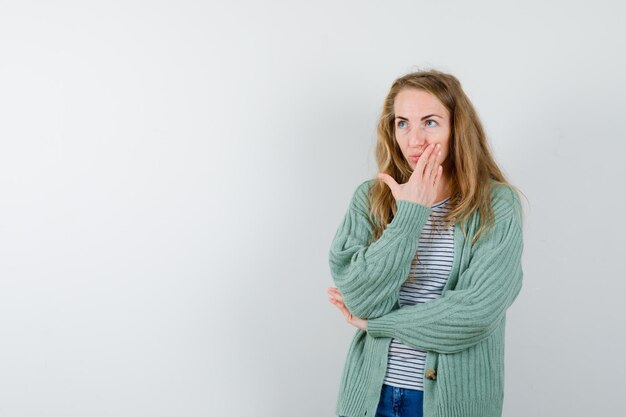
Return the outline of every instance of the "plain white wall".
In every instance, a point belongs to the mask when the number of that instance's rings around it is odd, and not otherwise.
[[[411,70],[434,67],[455,74],[476,106],[502,168],[530,200],[525,228],[524,289],[507,316],[505,416],[624,416],[622,396],[624,367],[624,235],[622,182],[624,178],[626,38],[622,3],[615,1],[488,1],[202,2],[196,1],[0,2],[0,416],[332,416],[345,355],[354,330],[327,300],[326,288],[332,285],[327,260],[329,245],[356,185],[377,173],[373,157],[376,119],[391,81]]]

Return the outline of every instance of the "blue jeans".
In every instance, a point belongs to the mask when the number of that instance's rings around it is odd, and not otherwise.
[[[423,391],[401,388],[383,384],[379,401],[375,417],[423,417]]]

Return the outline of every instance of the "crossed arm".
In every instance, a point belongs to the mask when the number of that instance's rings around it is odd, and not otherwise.
[[[522,232],[517,200],[515,196],[508,204],[498,204],[495,226],[472,247],[471,260],[461,271],[456,287],[445,292],[440,298],[424,303],[393,309],[402,283],[406,278],[411,259],[417,247],[412,245],[413,240],[393,235],[386,238],[407,246],[412,253],[411,258],[401,249],[388,242],[386,256],[381,253],[367,261],[368,249],[361,235],[346,231],[337,234],[344,243],[343,251],[335,252],[331,249],[331,266],[334,256],[341,252],[343,256],[334,258],[339,263],[342,259],[344,264],[333,272],[333,277],[338,289],[331,291],[331,300],[342,312],[349,323],[367,331],[371,337],[395,337],[407,344],[422,349],[443,352],[456,352],[474,345],[490,335],[497,327],[520,291],[522,283],[521,257],[523,248]],[[396,265],[392,260],[408,263],[405,269],[402,264]],[[336,275],[336,271],[344,271],[342,275]]]

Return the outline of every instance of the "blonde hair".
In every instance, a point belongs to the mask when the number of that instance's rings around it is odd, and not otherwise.
[[[479,214],[479,227],[472,239],[472,244],[476,242],[481,234],[493,227],[494,219],[490,192],[492,185],[503,184],[515,189],[506,180],[491,154],[483,127],[471,102],[464,92],[459,81],[454,76],[435,70],[408,73],[394,81],[385,99],[381,115],[377,127],[377,141],[375,154],[379,172],[387,173],[400,184],[407,182],[412,172],[412,168],[405,159],[395,139],[395,124],[394,101],[398,93],[404,89],[411,88],[423,90],[435,96],[448,110],[450,117],[450,133],[448,157],[444,163],[444,173],[449,177],[450,211],[441,221],[448,227],[459,221],[464,234],[467,238],[467,220],[472,213],[477,210]],[[397,211],[397,205],[389,188],[383,181],[378,179],[369,190],[370,218],[373,228],[372,241],[377,240]]]

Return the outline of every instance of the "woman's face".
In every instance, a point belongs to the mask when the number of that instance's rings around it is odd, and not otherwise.
[[[419,158],[429,144],[441,144],[441,155],[442,166],[448,155],[450,132],[450,118],[447,109],[436,97],[428,92],[414,88],[405,88],[397,94],[394,103],[395,125],[395,138],[404,156],[413,170]]]

